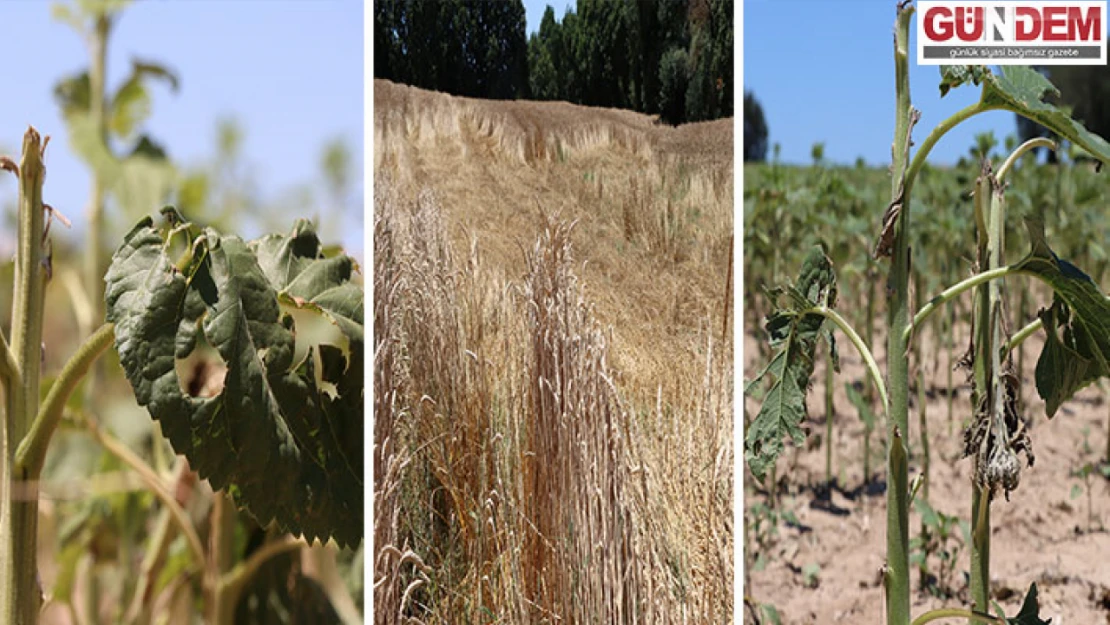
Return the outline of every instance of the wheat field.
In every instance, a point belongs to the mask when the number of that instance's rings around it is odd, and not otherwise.
[[[374,594],[376,623],[716,623],[732,621],[733,375],[731,290],[733,178],[732,119],[670,128],[637,113],[556,103],[472,100],[376,80],[374,84],[374,386]]]

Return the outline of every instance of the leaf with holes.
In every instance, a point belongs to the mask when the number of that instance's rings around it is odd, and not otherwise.
[[[116,325],[116,343],[122,365],[140,403],[159,421],[171,443],[214,488],[225,489],[264,525],[274,518],[283,529],[312,538],[332,538],[349,547],[360,542],[363,531],[362,429],[363,425],[363,289],[350,282],[355,265],[348,257],[324,258],[311,224],[300,220],[289,235],[267,237],[251,243],[187,224],[177,212],[167,208],[168,225],[158,229],[148,216],[129,233],[115,254],[106,277],[107,318]],[[177,370],[179,361],[210,345],[227,366],[222,390],[213,397],[190,396]],[[183,254],[174,246],[185,237]]]
[[[1001,66],[999,73],[993,73],[986,66],[964,65],[942,66],[940,88],[942,97],[952,89],[970,82],[976,85],[982,85],[980,104],[986,110],[1004,109],[1036,122],[1062,137],[1076,144],[1104,163],[1110,163],[1110,143],[1075,120],[1065,111],[1044,99],[1049,96],[1060,96],[1059,91],[1046,77],[1029,66],[1007,65]]]
[[[1070,114],[1043,100],[1048,95],[1058,96],[1059,92],[1053,84],[1040,73],[1028,66],[1005,65],[998,74],[989,74],[984,77],[981,102],[990,108],[1008,110],[1034,121],[1080,146],[1102,162],[1110,163],[1110,143],[1098,135],[1089,131],[1080,123],[1072,119]]]

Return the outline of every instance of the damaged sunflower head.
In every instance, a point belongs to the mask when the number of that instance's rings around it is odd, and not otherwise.
[[[1000,488],[1009,501],[1009,493],[1019,486],[1022,466],[1017,453],[1024,452],[1029,467],[1035,462],[1031,442],[1023,422],[1017,412],[1017,400],[1019,389],[1019,381],[1013,370],[1011,362],[1007,361],[1002,371],[993,376],[992,384],[985,393],[976,393],[979,397],[975,418],[964,432],[964,457],[974,456],[975,460],[975,481],[980,488],[988,491],[992,500]]]

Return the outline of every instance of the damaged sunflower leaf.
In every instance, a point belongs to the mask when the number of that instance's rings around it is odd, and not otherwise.
[[[121,364],[139,402],[159,421],[175,450],[188,458],[192,467],[216,489],[225,489],[263,525],[275,519],[281,528],[311,540],[333,538],[342,545],[356,546],[363,534],[363,492],[361,443],[363,436],[363,291],[351,282],[353,261],[347,257],[323,258],[312,224],[300,220],[289,235],[266,237],[250,244],[210,229],[193,228],[175,211],[164,212],[170,227],[157,228],[148,216],[125,237],[106,275],[107,317],[114,325]],[[223,389],[214,397],[194,397],[184,390],[175,364],[205,344],[215,348],[227,369]],[[185,257],[177,257],[169,240],[183,233],[190,241]]]
[[[1046,341],[1036,366],[1035,379],[1038,393],[1046,403],[1046,415],[1053,417],[1061,404],[1083,388],[1102,377],[1110,375],[1110,300],[1101,292],[1092,279],[1072,264],[1057,257],[1045,240],[1043,223],[1034,218],[1026,221],[1032,241],[1032,248],[1029,254],[1014,267],[1018,270],[1035,275],[1050,285],[1054,293],[1052,305],[1039,313],[1046,333]]]
[[[977,86],[981,83],[985,76],[989,75],[990,71],[989,67],[981,65],[940,65],[941,81],[939,86],[942,98],[952,89],[960,86],[965,83],[970,82]]]
[[[837,291],[836,280],[831,261],[820,246],[814,246],[806,258],[796,284],[769,291],[776,299],[785,299],[785,305],[768,317],[765,326],[775,353],[769,365],[751,382],[752,386],[770,374],[772,383],[764,398],[758,414],[748,428],[746,439],[746,457],[752,473],[760,481],[784,449],[784,438],[789,436],[795,445],[805,440],[801,425],[806,415],[806,392],[814,367],[815,352],[820,339],[829,340],[830,360],[834,366],[838,362],[830,328],[825,326],[826,318],[813,309],[835,305]]]
[[[1067,113],[1045,100],[1046,96],[1059,96],[1059,90],[1044,76],[1029,66],[1003,65],[999,74],[989,73],[981,77],[983,85],[981,103],[986,109],[1006,109],[1034,121],[1086,150],[1103,163],[1110,163],[1110,143],[1101,137],[1089,131]]]

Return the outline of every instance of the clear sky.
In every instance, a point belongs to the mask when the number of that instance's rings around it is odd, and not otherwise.
[[[894,123],[893,33],[895,0],[750,0],[744,3],[744,89],[753,91],[763,107],[769,130],[769,144],[781,143],[781,160],[790,163],[809,163],[812,144],[824,140],[826,160],[849,165],[862,156],[869,165],[889,165]],[[940,99],[938,67],[916,65],[916,15],[911,26],[911,95],[914,106],[923,112],[913,137],[919,143],[938,122],[978,99],[979,87],[963,86]],[[968,152],[975,134],[993,130],[1001,147],[1007,135],[1017,133],[1014,114],[1000,111],[979,115],[952,130],[932,149],[931,161],[941,164],[952,164]]]
[[[200,166],[216,154],[216,121],[227,116],[237,118],[245,135],[241,153],[266,203],[280,200],[291,187],[320,181],[321,150],[328,139],[345,136],[352,153],[353,197],[363,197],[363,3],[349,0],[289,0],[258,2],[144,0],[125,8],[113,32],[107,57],[109,90],[117,87],[128,74],[132,57],[163,63],[177,72],[181,88],[175,95],[159,82],[153,85],[153,114],[144,128],[166,148],[177,166]],[[51,18],[51,1],[0,2],[0,38],[5,54],[0,70],[0,149],[17,158],[23,134],[29,124],[53,138],[47,153],[45,199],[73,220],[72,238],[83,230],[90,183],[89,170],[70,150],[60,111],[52,96],[56,81],[88,67],[90,53],[74,29]],[[0,183],[0,206],[14,198],[16,184],[10,177]],[[352,228],[331,232],[351,231],[344,243],[362,249],[361,221]]]

